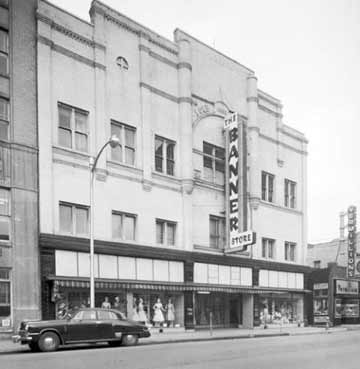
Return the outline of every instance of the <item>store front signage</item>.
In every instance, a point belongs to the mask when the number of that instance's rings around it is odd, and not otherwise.
[[[355,295],[359,294],[359,286],[358,281],[342,280],[336,280],[336,294],[340,294]]]
[[[348,255],[347,272],[348,278],[351,278],[355,276],[356,272],[355,266],[356,250],[356,207],[351,205],[348,209]]]
[[[256,242],[254,232],[247,230],[246,223],[247,218],[245,200],[246,202],[246,173],[247,169],[246,162],[246,152],[240,152],[240,147],[246,143],[244,124],[241,122],[239,114],[235,113],[225,118],[224,127],[228,135],[227,168],[228,177],[227,180],[227,205],[229,220],[229,244],[225,252],[243,252],[247,251],[247,247]],[[242,146],[241,150],[244,151]]]

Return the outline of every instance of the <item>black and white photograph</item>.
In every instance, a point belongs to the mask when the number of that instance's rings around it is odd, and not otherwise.
[[[358,369],[360,364],[360,233],[357,229],[357,210],[360,206],[360,101],[360,0],[152,0],[0,0],[0,369]]]

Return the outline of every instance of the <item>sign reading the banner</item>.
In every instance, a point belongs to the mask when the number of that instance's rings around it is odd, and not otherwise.
[[[227,163],[228,167],[227,171],[228,175],[227,182],[227,193],[229,224],[229,244],[225,252],[230,252],[247,251],[247,246],[255,243],[255,233],[246,229],[246,212],[243,210],[246,209],[246,187],[244,191],[244,183],[246,186],[246,173],[241,173],[247,170],[244,162],[246,153],[240,152],[243,148],[241,145],[245,144],[246,140],[243,124],[240,120],[239,114],[234,113],[225,118],[224,127],[228,136],[228,148]]]
[[[358,295],[359,291],[359,283],[358,281],[342,280],[336,280],[336,294],[338,295],[342,294],[351,295]]]
[[[356,267],[355,263],[356,255],[356,207],[351,205],[348,209],[348,255],[347,272],[348,278],[350,278],[355,277],[356,271],[355,267]]]

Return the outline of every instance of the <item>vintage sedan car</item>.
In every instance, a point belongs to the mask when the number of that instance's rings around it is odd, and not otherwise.
[[[12,337],[14,343],[28,344],[32,351],[55,351],[61,345],[84,343],[108,342],[111,346],[124,345],[136,345],[139,338],[147,337],[151,336],[149,330],[145,325],[126,319],[122,313],[116,310],[96,308],[84,308],[77,311],[71,316],[62,320],[40,321],[25,321],[21,322],[18,334]]]

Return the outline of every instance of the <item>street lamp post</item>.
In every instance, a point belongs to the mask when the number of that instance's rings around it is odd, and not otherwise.
[[[94,182],[96,166],[99,158],[107,145],[109,145],[114,149],[120,142],[117,136],[113,135],[103,146],[100,150],[95,158],[91,157],[90,160],[90,213],[89,211],[90,219],[90,307],[93,308],[95,307],[95,284],[94,261],[94,213],[95,215],[94,208]]]

